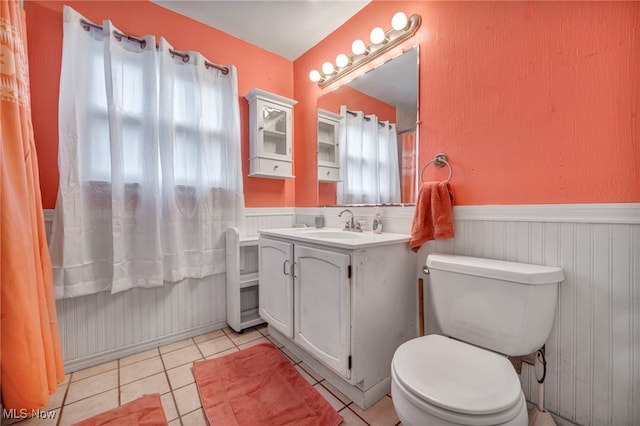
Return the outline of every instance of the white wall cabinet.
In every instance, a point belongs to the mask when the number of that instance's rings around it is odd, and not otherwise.
[[[264,321],[259,314],[259,284],[258,261],[258,237],[240,237],[237,228],[231,227],[226,229],[226,282],[227,322],[231,328],[238,332],[250,327],[263,323]]]
[[[317,125],[318,133],[317,137],[318,141],[318,151],[317,155],[318,165],[318,182],[336,182],[341,180],[340,169],[339,146],[339,128],[341,117],[340,115],[323,109],[318,109],[318,121]]]
[[[245,96],[249,103],[250,139],[250,171],[249,176],[279,179],[293,178],[292,167],[292,109],[297,102],[293,100],[255,88]]]
[[[264,230],[259,239],[260,271],[260,314],[269,325],[269,332],[272,336],[313,368],[364,410],[390,391],[390,366],[394,351],[401,344],[417,335],[417,293],[415,281],[415,254],[410,251],[406,242],[355,249],[346,249],[278,236],[278,230]]]

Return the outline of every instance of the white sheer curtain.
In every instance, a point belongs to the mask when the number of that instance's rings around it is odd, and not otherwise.
[[[384,122],[378,122],[378,145],[379,175],[380,203],[401,203],[400,170],[396,127],[395,123]]]
[[[342,181],[337,184],[337,204],[375,204],[400,203],[400,180],[395,125],[387,122],[379,122],[376,115],[366,115],[360,111],[350,111],[343,105],[340,110],[342,118],[340,128],[339,141]]]
[[[161,124],[160,141],[162,164],[164,260],[165,280],[174,281],[189,277],[200,278],[225,271],[225,250],[224,229],[231,225],[238,226],[243,207],[242,174],[240,156],[240,126],[236,69],[230,66],[228,76],[207,67],[205,58],[197,52],[182,52],[188,55],[188,62],[178,55],[171,55],[172,48],[166,40],[161,39],[159,53],[160,103],[159,115]]]
[[[202,55],[188,51],[188,61],[169,52],[170,45],[162,38],[158,52],[153,35],[144,37],[144,43],[115,37],[112,22],[104,21],[101,30],[81,25],[82,16],[65,5],[64,12],[64,37],[59,109],[59,159],[60,181],[50,248],[52,257],[57,298],[78,296],[108,290],[114,293],[134,287],[150,287],[187,278],[201,278],[224,271],[224,228],[240,222],[243,206],[238,95],[235,69],[230,66],[228,75],[206,67]]]

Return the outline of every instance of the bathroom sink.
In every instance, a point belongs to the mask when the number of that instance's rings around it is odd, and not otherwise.
[[[356,238],[363,235],[357,232],[341,231],[311,231],[309,232],[304,232],[305,236],[313,238],[340,239],[349,239]]]
[[[337,228],[282,228],[280,229],[264,229],[258,231],[261,236],[280,238],[291,240],[342,248],[351,249],[409,242],[410,236],[406,234],[387,233],[375,234],[370,231],[359,232],[351,231],[347,231]]]

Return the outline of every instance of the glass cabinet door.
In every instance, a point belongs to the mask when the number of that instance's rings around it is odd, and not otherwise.
[[[340,129],[340,115],[327,110],[319,109],[318,112],[317,152],[318,168],[318,182],[336,182],[340,181],[339,133]]]
[[[320,118],[319,117],[318,126],[318,160],[319,164],[334,166],[338,166],[338,149],[337,142],[338,138],[337,132],[338,130],[337,123]]]
[[[250,140],[249,176],[254,177],[278,179],[288,179],[293,178],[292,155],[292,108],[298,102],[278,95],[254,88],[245,96],[249,104]]]
[[[290,153],[290,148],[288,145],[287,131],[288,111],[287,111],[261,101],[261,111],[262,123],[258,130],[262,132],[263,142],[263,153],[268,155],[271,154],[286,156]]]

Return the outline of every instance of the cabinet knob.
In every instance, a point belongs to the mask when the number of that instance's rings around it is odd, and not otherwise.
[[[327,174],[328,177],[330,175],[330,171],[327,171],[326,175]]]
[[[257,130],[261,131],[265,129],[263,128],[265,127],[261,126],[257,128],[259,129]]]
[[[274,170],[278,168],[280,166],[276,164],[275,166],[274,164]]]

